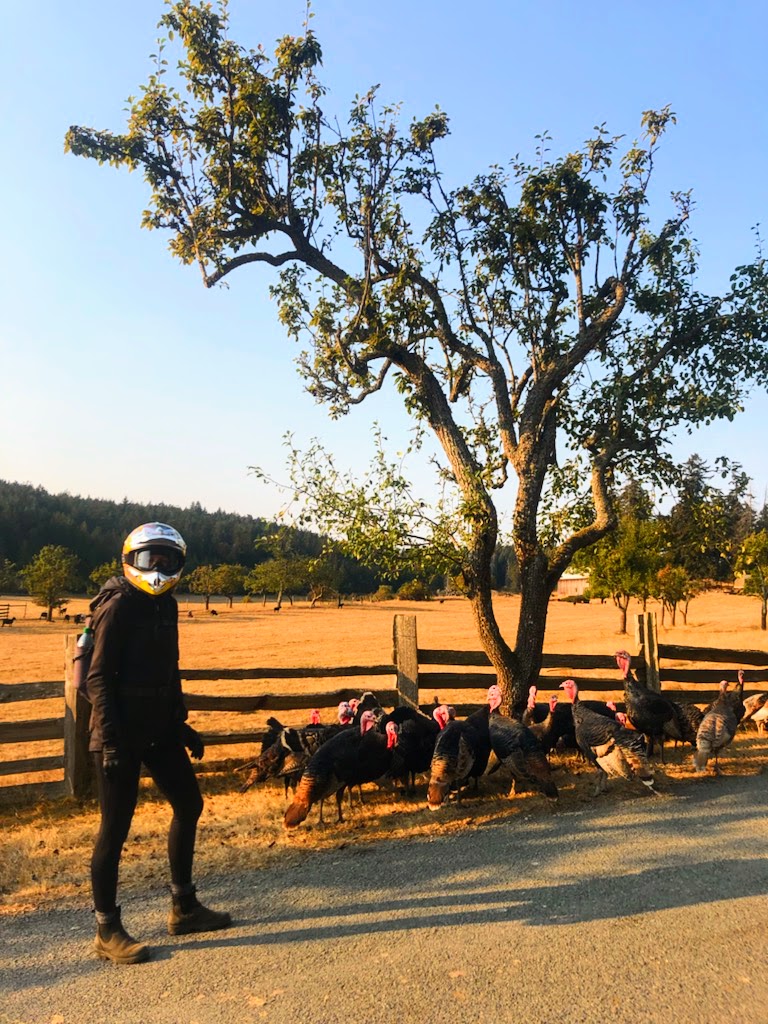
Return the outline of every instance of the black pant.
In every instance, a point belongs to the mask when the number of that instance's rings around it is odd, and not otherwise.
[[[140,771],[143,762],[161,792],[170,803],[173,813],[168,839],[168,853],[172,884],[183,885],[191,884],[197,822],[202,811],[203,803],[198,783],[186,750],[178,743],[163,745],[149,745],[140,752],[120,752],[121,761],[118,771],[110,777],[103,770],[101,751],[93,753],[101,815],[101,822],[91,861],[91,875],[94,906],[98,912],[109,913],[115,909],[119,863],[123,847],[129,831],[137,800]]]

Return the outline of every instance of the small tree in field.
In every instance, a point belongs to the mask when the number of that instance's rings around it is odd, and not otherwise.
[[[579,150],[552,158],[544,141],[535,159],[499,164],[458,188],[449,188],[437,154],[449,120],[439,109],[401,128],[396,108],[379,103],[375,88],[355,98],[346,121],[325,109],[326,95],[317,75],[322,50],[312,31],[279,40],[273,61],[263,50],[239,45],[227,35],[226,8],[188,1],[171,3],[160,22],[182,49],[174,80],[162,41],[155,71],[131,106],[124,134],[73,126],[65,141],[71,152],[143,172],[152,192],[143,224],[171,232],[170,249],[185,264],[197,264],[208,288],[246,267],[279,270],[273,290],[286,331],[307,344],[300,364],[310,391],[335,416],[344,415],[369,396],[389,386],[440,451],[440,478],[453,497],[436,513],[395,486],[390,496],[378,491],[367,522],[375,533],[388,504],[403,498],[396,552],[433,542],[451,560],[471,606],[481,641],[508,701],[522,707],[529,686],[539,678],[549,598],[576,553],[609,533],[616,522],[611,483],[628,468],[638,479],[669,480],[675,472],[667,455],[668,441],[686,427],[736,415],[747,381],[768,379],[768,283],[763,257],[737,268],[720,294],[707,295],[697,288],[697,246],[689,234],[690,194],[680,190],[651,212],[652,180],[662,138],[676,118],[669,108],[642,114],[642,139],[626,142],[599,126]],[[513,491],[513,539],[520,578],[521,610],[514,644],[503,637],[493,610],[491,566],[499,531],[495,494]],[[311,466],[308,487],[322,490],[323,478]]]
[[[273,532],[257,541],[256,547],[270,556],[268,560],[258,565],[246,576],[244,584],[246,590],[251,594],[260,593],[272,593],[276,593],[276,610],[280,610],[284,594],[306,589],[310,586],[312,560],[308,557],[298,555],[294,549],[295,534],[284,527],[279,527]]]
[[[244,593],[244,581],[247,574],[247,569],[243,565],[223,564],[215,569],[214,591],[227,597],[230,609],[232,607],[234,595]]]
[[[254,567],[245,578],[245,587],[248,593],[253,594],[261,593],[265,595],[273,592],[276,596],[276,610],[281,609],[284,594],[290,594],[305,588],[309,581],[309,559],[294,555],[290,556],[278,555],[275,557]]]
[[[22,569],[20,574],[28,591],[35,603],[46,608],[49,622],[52,618],[53,609],[67,593],[77,586],[77,557],[63,546],[47,545],[41,549],[28,565]]]
[[[697,581],[692,580],[685,569],[681,566],[666,565],[657,572],[653,588],[653,593],[662,603],[662,624],[664,621],[665,613],[669,611],[671,625],[675,626],[678,605],[683,605],[684,622],[687,622],[687,613],[690,602],[700,591],[700,586]]]
[[[204,565],[198,567],[186,576],[186,586],[191,593],[204,595],[205,599],[205,610],[209,611],[210,599],[212,594],[218,592],[218,586],[217,573],[213,566],[209,565]]]
[[[620,518],[616,531],[585,551],[578,559],[576,564],[580,567],[589,569],[589,597],[611,598],[620,612],[620,633],[627,633],[627,617],[629,602],[634,597],[641,601],[644,609],[652,591],[653,582],[659,563],[658,547],[659,529],[654,521],[637,519],[633,515]]]
[[[766,630],[768,615],[768,530],[761,530],[745,538],[738,556],[736,567],[737,571],[745,574],[745,593],[758,595],[761,600],[761,629]]]
[[[96,567],[89,575],[89,579],[97,591],[112,577],[122,575],[122,562],[117,558],[113,560],[102,564]]]

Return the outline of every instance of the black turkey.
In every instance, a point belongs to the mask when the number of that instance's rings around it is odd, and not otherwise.
[[[498,709],[503,700],[499,685],[493,685],[488,689],[489,714],[489,734],[492,751],[502,766],[510,770],[513,780],[510,796],[514,795],[518,783],[526,788],[535,788],[551,799],[558,800],[558,792],[551,776],[551,770],[542,745],[529,727],[518,721],[501,714]],[[550,705],[551,711],[557,702],[557,697],[552,697]]]
[[[377,716],[373,709],[367,708],[360,717],[359,725],[343,730],[323,744],[309,760],[299,781],[294,799],[285,812],[284,825],[292,829],[305,820],[313,804],[320,802],[320,819],[322,823],[322,802],[332,795],[336,795],[338,820],[343,822],[342,803],[344,790],[380,779],[391,770],[397,741],[398,727],[392,722],[387,723],[384,733],[376,728]]]

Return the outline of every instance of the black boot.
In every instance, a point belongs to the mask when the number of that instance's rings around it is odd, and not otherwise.
[[[100,958],[123,964],[132,964],[145,961],[149,958],[150,952],[148,946],[138,942],[126,932],[121,921],[121,908],[119,907],[105,919],[97,924],[97,933],[94,943],[94,949]]]
[[[229,912],[217,912],[206,907],[199,902],[196,896],[195,886],[190,886],[190,891],[178,894],[172,893],[172,906],[168,921],[168,932],[175,935],[218,930],[226,928],[232,924]]]

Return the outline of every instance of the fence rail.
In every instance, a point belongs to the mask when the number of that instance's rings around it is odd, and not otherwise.
[[[392,680],[393,685],[375,690],[384,707],[407,703],[428,710],[434,697],[476,692],[474,700],[462,703],[452,699],[460,716],[473,711],[496,676],[484,651],[418,648],[415,616],[401,614],[394,617],[393,664],[304,668],[182,669],[183,684],[235,680],[272,680],[349,679],[350,686],[301,694],[272,693],[227,695],[184,691],[189,711],[251,715],[273,712],[336,708],[339,702],[359,695],[372,677]],[[64,781],[0,787],[0,803],[22,796],[43,798],[66,794],[81,798],[91,793],[91,773],[87,749],[90,706],[74,689],[71,670],[76,638],[68,635],[65,646],[65,680],[0,685],[0,704],[64,698],[63,716],[0,723],[0,745],[63,739],[63,753],[0,762],[0,776],[31,775],[63,769]],[[666,683],[664,693],[704,703],[717,696],[719,682],[729,670],[700,665],[731,666],[734,679],[737,668],[745,668],[746,693],[768,682],[768,652],[658,644],[654,613],[638,616],[635,637],[637,675],[655,689]],[[606,693],[623,689],[613,656],[571,653],[545,653],[539,683],[542,691],[555,690],[568,674],[578,675],[582,692]],[[265,734],[264,727],[222,732],[204,728],[201,734],[206,745],[227,747],[261,742]],[[367,682],[353,685],[355,679]]]

